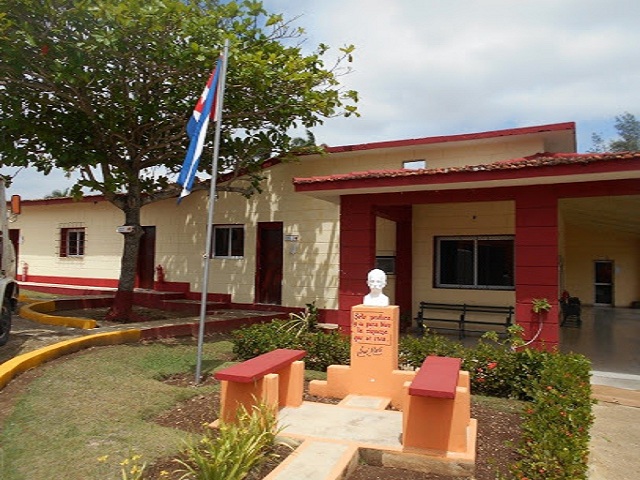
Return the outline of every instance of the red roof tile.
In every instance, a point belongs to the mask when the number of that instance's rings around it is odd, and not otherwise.
[[[581,165],[618,160],[640,160],[640,152],[619,152],[621,153],[585,154],[570,153],[566,154],[558,153],[541,153],[526,157],[499,161],[493,163],[453,167],[410,170],[406,169],[388,170],[377,170],[304,178],[293,178],[294,185],[303,185],[345,181],[352,180],[378,179],[385,178],[438,176],[459,173],[485,172],[511,170],[530,169],[561,165]]]

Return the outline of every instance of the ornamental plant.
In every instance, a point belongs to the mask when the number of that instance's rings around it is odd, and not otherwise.
[[[254,405],[251,411],[241,408],[238,412],[237,423],[220,424],[218,435],[208,432],[199,442],[188,445],[186,451],[187,461],[177,460],[183,467],[183,480],[241,480],[245,478],[252,468],[268,457],[270,447],[274,445],[279,430],[275,413],[271,407],[262,404]]]

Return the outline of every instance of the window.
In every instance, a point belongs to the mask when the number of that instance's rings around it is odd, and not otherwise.
[[[214,226],[213,235],[213,256],[225,258],[232,257],[244,257],[244,226],[240,225],[227,225],[225,226]]]
[[[436,237],[436,268],[435,283],[437,288],[501,289],[510,290],[514,288],[514,241],[512,236],[479,236],[475,237]]]
[[[375,268],[379,269],[383,271],[387,274],[395,274],[395,270],[396,258],[395,256],[376,256]]]
[[[85,233],[85,228],[60,228],[60,257],[77,257],[84,256],[86,236]]]
[[[425,169],[426,167],[426,161],[423,159],[418,159],[420,160],[416,160],[404,161],[402,167],[404,169],[416,170],[419,169]]]

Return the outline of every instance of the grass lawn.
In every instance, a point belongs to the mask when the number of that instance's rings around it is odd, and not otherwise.
[[[179,387],[159,381],[173,374],[194,371],[196,349],[193,343],[170,341],[161,343],[124,345],[94,348],[40,367],[40,374],[21,395],[10,415],[5,419],[0,436],[0,478],[8,480],[60,479],[71,480],[102,479],[120,479],[120,462],[136,454],[143,454],[143,461],[152,461],[157,457],[173,454],[183,448],[187,433],[160,426],[152,421],[155,416],[185,399],[212,391],[213,387]],[[224,366],[232,357],[232,343],[226,340],[205,343],[202,369],[205,373]],[[211,420],[217,418],[217,412],[211,411]]]

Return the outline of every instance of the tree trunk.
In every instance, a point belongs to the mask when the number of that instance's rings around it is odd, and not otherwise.
[[[123,200],[118,206],[122,209],[125,215],[125,226],[129,226],[133,228],[132,232],[122,234],[124,238],[124,246],[121,261],[121,268],[118,287],[113,303],[106,316],[107,320],[119,322],[128,323],[138,320],[132,309],[133,305],[133,292],[135,284],[136,272],[140,238],[144,232],[140,224],[141,202],[141,195],[132,188]]]

